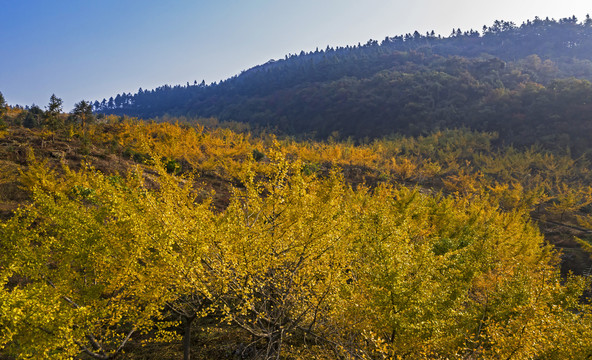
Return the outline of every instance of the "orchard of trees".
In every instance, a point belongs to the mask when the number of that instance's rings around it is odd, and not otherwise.
[[[383,140],[360,146],[345,142],[297,142],[268,135],[254,136],[221,128],[207,129],[197,124],[146,123],[109,116],[100,122],[58,130],[7,127],[0,151],[20,141],[28,145],[25,158],[3,152],[3,174],[14,173],[14,178],[0,178],[0,196],[3,206],[15,205],[0,225],[0,354],[12,358],[98,359],[125,358],[231,358],[260,359],[507,358],[583,359],[591,355],[591,312],[586,297],[589,284],[586,276],[576,276],[560,269],[562,252],[545,240],[531,216],[584,228],[592,221],[586,209],[591,200],[589,163],[534,148],[524,151],[492,145],[497,135],[460,130],[435,133],[427,137]],[[14,193],[3,191],[16,182],[25,197],[14,205]],[[65,144],[71,148],[57,160],[53,154]],[[125,171],[115,171],[115,163],[123,164]],[[590,246],[586,237],[580,238],[582,246]],[[87,155],[77,156],[86,145]],[[36,139],[46,139],[42,148]]]

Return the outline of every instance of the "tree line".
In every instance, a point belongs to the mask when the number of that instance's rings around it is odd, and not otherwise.
[[[372,40],[363,45],[324,49],[301,53],[255,67],[219,83],[207,85],[203,82],[176,86],[165,85],[153,90],[140,90],[135,94],[119,94],[114,98],[93,103],[95,112],[148,118],[165,116],[215,117],[223,121],[236,121],[250,124],[252,128],[267,127],[289,135],[312,136],[323,139],[337,132],[344,138],[351,136],[358,140],[397,133],[409,135],[427,134],[436,129],[467,127],[479,131],[497,131],[504,142],[530,145],[540,141],[548,145],[559,144],[565,148],[566,137],[578,144],[572,151],[587,152],[585,121],[587,101],[587,81],[592,80],[592,42],[592,29],[589,16],[583,23],[572,17],[558,20],[536,18],[519,26],[507,21],[497,21],[482,32],[454,30],[450,37],[438,37],[430,33],[424,35],[417,33],[385,39],[381,42]]]
[[[2,93],[0,93],[0,126],[5,128],[9,126],[22,126],[26,128],[46,128],[50,130],[57,130],[73,124],[81,124],[83,128],[87,124],[96,120],[97,116],[93,112],[93,108],[91,102],[83,100],[75,104],[73,110],[68,114],[63,114],[63,100],[54,94],[52,94],[47,105],[44,110],[35,104],[23,107],[19,106],[9,107],[6,103]],[[7,116],[10,108],[11,116]]]

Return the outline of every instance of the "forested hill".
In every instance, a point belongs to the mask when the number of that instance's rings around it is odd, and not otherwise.
[[[151,118],[165,115],[195,117],[215,117],[220,120],[245,122],[254,127],[270,127],[291,135],[307,134],[322,138],[329,136],[364,138],[399,133],[414,135],[429,133],[437,129],[467,127],[482,131],[498,131],[503,142],[524,145],[540,142],[548,146],[580,152],[588,150],[587,140],[592,134],[592,127],[588,125],[592,98],[592,21],[588,16],[583,22],[574,17],[555,20],[534,18],[518,26],[511,22],[499,21],[481,31],[455,29],[449,37],[416,33],[386,38],[382,41],[370,40],[366,44],[302,52],[252,68],[217,84],[194,83],[183,86],[163,86],[153,90],[140,90],[135,94],[120,94],[108,100],[94,101],[94,110],[100,113],[137,116]]]

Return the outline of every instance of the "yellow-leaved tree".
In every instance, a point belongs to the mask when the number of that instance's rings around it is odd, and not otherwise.
[[[22,176],[32,191],[32,204],[22,208],[0,227],[1,250],[0,324],[0,345],[19,358],[71,358],[82,353],[98,359],[110,359],[122,353],[126,344],[136,332],[150,332],[169,323],[165,321],[166,309],[178,313],[185,322],[187,350],[189,346],[191,320],[208,312],[213,287],[210,282],[206,288],[201,272],[207,241],[203,234],[209,232],[213,216],[206,196],[197,198],[200,193],[189,180],[172,177],[160,163],[147,175],[136,169],[126,177],[105,175],[88,167],[76,172],[65,167],[61,177],[40,163],[32,163],[30,171]]]
[[[217,228],[220,247],[218,257],[212,257],[211,268],[215,270],[215,276],[224,280],[226,290],[222,297],[227,320],[245,330],[253,336],[253,342],[243,348],[243,353],[258,353],[264,359],[278,359],[285,355],[283,345],[288,339],[308,337],[314,341],[319,334],[316,330],[325,322],[338,291],[348,278],[347,265],[350,254],[346,244],[351,215],[347,207],[352,191],[346,187],[337,173],[332,173],[324,180],[305,174],[303,164],[299,161],[289,162],[278,148],[271,148],[268,154],[271,164],[270,172],[258,175],[246,170],[243,180],[244,187],[235,189],[230,205],[220,217]]]
[[[559,256],[529,221],[527,206],[509,206],[509,211],[500,210],[499,194],[475,190],[444,196],[402,186],[348,187],[336,169],[314,176],[293,154],[287,157],[274,140],[258,163],[248,155],[234,168],[238,180],[226,209],[214,209],[194,178],[170,174],[155,155],[143,172],[137,169],[124,176],[108,176],[88,167],[76,172],[65,167],[61,173],[33,160],[20,180],[31,189],[31,201],[0,226],[0,350],[13,357],[63,359],[88,356],[103,360],[121,356],[126,346],[140,332],[145,342],[171,340],[158,335],[176,335],[181,324],[185,359],[191,358],[192,323],[205,317],[213,327],[224,321],[224,332],[251,334],[252,342],[237,349],[245,355],[268,359],[293,358],[432,359],[436,358],[495,359],[585,359],[592,353],[590,308],[581,299],[587,283],[580,277],[561,278],[557,267]]]
[[[380,187],[367,194],[359,193],[359,200],[350,204],[356,208],[358,229],[351,245],[357,260],[352,268],[352,281],[343,287],[343,305],[334,318],[342,332],[342,343],[362,358],[462,358],[519,359],[542,358],[550,359],[585,358],[592,349],[585,340],[590,337],[589,309],[579,301],[586,284],[582,278],[562,279],[557,268],[558,255],[543,239],[523,211],[500,212],[486,196],[473,196],[469,199],[423,195],[419,191],[405,188]]]
[[[143,232],[154,240],[148,250],[154,254],[158,254],[158,259],[149,270],[144,272],[145,281],[159,288],[161,293],[167,294],[159,300],[164,304],[163,315],[174,320],[180,320],[183,331],[183,344],[184,360],[190,360],[191,354],[192,326],[195,320],[222,315],[220,309],[220,299],[224,286],[224,279],[217,276],[211,265],[218,256],[220,243],[226,241],[226,237],[216,229],[216,220],[219,215],[211,205],[208,194],[195,185],[195,179],[191,176],[178,177],[167,172],[164,164],[159,162],[158,156],[154,156],[155,165],[148,180],[155,184],[152,189],[143,191],[141,200],[144,208],[139,216],[143,219]]]
[[[3,279],[2,296],[9,299],[11,312],[2,312],[2,318],[9,323],[2,335],[2,341],[16,357],[69,358],[82,352],[99,359],[109,359],[119,354],[132,335],[150,328],[159,308],[161,292],[142,280],[141,274],[151,265],[149,248],[152,241],[141,229],[141,179],[134,173],[124,182],[118,177],[108,177],[90,169],[76,173],[65,168],[65,177],[58,177],[41,166],[32,166],[33,173],[29,173],[32,195],[31,204],[19,210],[14,217],[2,225],[1,232],[3,255],[2,263]]]

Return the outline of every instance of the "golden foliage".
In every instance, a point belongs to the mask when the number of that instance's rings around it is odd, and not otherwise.
[[[553,214],[571,214],[590,203],[587,166],[582,159],[562,166],[564,159],[532,150],[492,149],[493,135],[460,131],[440,132],[427,137],[384,140],[369,144],[296,142],[268,136],[254,137],[224,129],[208,131],[201,126],[109,120],[107,124],[89,125],[84,133],[93,142],[105,144],[141,163],[126,174],[105,174],[85,165],[78,172],[64,165],[60,171],[35,158],[32,152],[18,180],[31,194],[31,202],[0,225],[0,350],[18,357],[67,359],[85,354],[99,358],[115,357],[141,332],[144,342],[174,341],[179,337],[170,329],[202,319],[203,328],[217,323],[252,336],[243,351],[265,358],[383,358],[550,359],[583,358],[590,353],[590,308],[579,301],[588,282],[582,277],[561,278],[557,266],[560,258],[529,220],[529,211],[542,204]],[[214,208],[210,193],[197,185],[202,174],[218,176],[234,183],[227,206]],[[349,186],[343,174],[348,166],[367,170],[367,174],[386,174],[405,184],[359,183]]]

